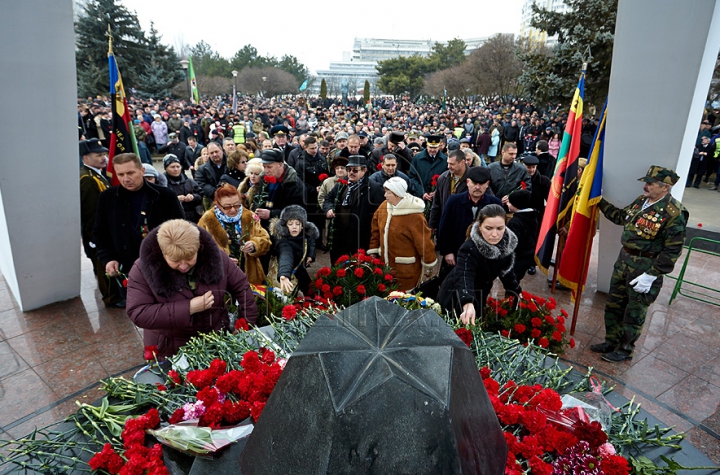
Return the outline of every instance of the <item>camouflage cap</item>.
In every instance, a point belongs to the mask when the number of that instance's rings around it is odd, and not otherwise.
[[[674,170],[656,165],[652,165],[648,170],[645,176],[638,179],[638,181],[644,181],[650,183],[657,182],[661,182],[666,184],[673,185],[679,180],[679,177]]]

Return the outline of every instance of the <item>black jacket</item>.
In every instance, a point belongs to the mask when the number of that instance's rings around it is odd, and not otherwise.
[[[177,196],[191,194],[195,197],[192,202],[185,202],[181,203],[187,220],[194,222],[192,223],[197,223],[201,215],[196,211],[197,205],[202,206],[202,191],[198,184],[193,179],[189,178],[183,173],[176,179],[169,176],[166,171],[165,175],[167,180],[167,188],[173,191]]]
[[[537,215],[538,223],[541,223],[543,218],[546,205],[545,206],[545,201],[548,197],[551,185],[551,182],[549,178],[541,174],[540,174],[539,169],[531,178],[531,205],[538,213]]]
[[[247,177],[244,172],[237,169],[232,169],[234,170],[229,170],[224,174],[220,178],[219,184],[226,183],[231,185],[236,188],[239,187],[240,183]]]
[[[221,166],[217,167],[210,159],[197,170],[195,176],[196,181],[202,190],[203,196],[211,200],[214,199],[214,194],[222,176],[227,173],[227,161],[224,157]]]
[[[141,227],[144,221],[142,214],[138,222],[132,223],[132,205],[133,193],[120,186],[116,186],[103,191],[99,196],[97,212],[93,233],[93,241],[97,247],[97,257],[103,265],[114,260],[118,261],[122,266],[122,271],[128,273],[134,262],[139,256],[140,245],[143,239]],[[170,189],[154,185],[145,181],[142,188],[146,196],[144,210],[147,222],[147,228],[148,232],[166,221],[173,219],[184,219],[185,215],[175,193]]]
[[[517,238],[518,242],[515,251],[515,262],[514,266],[516,278],[521,279],[529,268],[535,265],[534,256],[538,233],[537,212],[533,209],[529,211],[516,212],[507,224],[507,228],[513,231]]]
[[[317,209],[318,195],[317,187],[321,186],[323,181],[318,178],[322,174],[327,174],[329,175],[325,158],[319,153],[314,157],[309,156],[306,151],[302,151],[293,166],[297,174],[299,180],[303,183],[305,192],[305,206],[308,212],[313,212]]]
[[[336,216],[334,220],[333,243],[331,253],[331,258],[333,262],[342,254],[354,254],[360,249],[368,249],[370,243],[372,219],[374,213],[384,200],[384,187],[372,181],[365,175],[359,188],[353,191],[354,195],[350,207],[343,207],[342,203],[348,190],[348,185],[338,183],[326,196],[323,207],[323,213],[333,210]]]
[[[257,209],[270,209],[270,219],[279,217],[282,211],[286,206],[294,204],[299,205],[304,207],[304,187],[298,178],[297,174],[293,168],[285,165],[285,173],[279,186],[273,195],[269,193],[266,203],[272,203],[272,207],[265,205],[260,205]],[[269,192],[269,185],[264,180],[264,173],[261,180],[262,187],[257,193]],[[269,229],[269,220],[263,220],[262,224],[265,229]]]
[[[171,141],[164,146],[159,148],[158,151],[160,153],[172,154],[176,156],[180,161],[183,171],[188,170],[190,166],[194,164],[189,162],[185,159],[185,152],[187,147],[186,143],[179,141],[175,142]]]
[[[501,241],[496,245],[489,244],[480,236],[479,223],[474,223],[469,237],[460,248],[457,258],[457,264],[450,273],[442,284],[438,296],[438,301],[443,309],[450,312],[454,311],[459,315],[464,304],[472,302],[475,306],[477,312],[482,312],[487,298],[490,294],[494,280],[499,277],[506,292],[514,292],[519,295],[521,290],[516,280],[513,269],[514,263],[514,251],[517,245],[517,238],[511,230],[507,229]]]
[[[411,150],[407,146],[402,150],[398,148],[392,152],[385,146],[378,149],[374,149],[371,154],[368,165],[368,170],[376,171],[379,163],[380,164],[384,155],[391,153],[397,157],[398,157],[397,164],[397,169],[406,174],[409,172],[413,157]]]
[[[437,230],[437,243],[436,248],[442,256],[449,254],[453,254],[457,257],[458,250],[465,241],[468,227],[472,224],[476,216],[480,209],[489,204],[502,204],[501,200],[493,195],[484,194],[478,203],[475,215],[473,215],[472,210],[474,204],[469,197],[469,193],[466,191],[463,193],[451,195],[448,199],[442,211]]]
[[[278,262],[278,278],[282,276],[290,278],[294,269],[300,289],[304,294],[308,293],[311,279],[306,269],[304,262],[310,256],[314,261],[316,257],[316,240],[319,236],[319,232],[316,226],[310,222],[303,223],[303,232],[299,235],[295,237],[290,236],[286,226],[276,226],[273,232],[273,238],[276,239],[276,251]],[[305,253],[305,246],[307,246],[307,250]]]

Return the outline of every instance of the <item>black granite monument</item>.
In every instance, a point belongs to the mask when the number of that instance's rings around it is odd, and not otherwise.
[[[295,474],[465,474],[502,475],[506,463],[507,449],[502,432],[482,382],[472,353],[435,312],[426,310],[408,311],[399,306],[375,297],[352,306],[332,318],[321,317],[298,347],[289,361],[240,457],[240,465],[243,475]]]

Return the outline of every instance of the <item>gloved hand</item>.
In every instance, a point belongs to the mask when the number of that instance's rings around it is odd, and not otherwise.
[[[652,283],[656,280],[657,276],[653,276],[646,273],[645,272],[631,281],[630,284],[636,292],[641,293],[649,293]]]

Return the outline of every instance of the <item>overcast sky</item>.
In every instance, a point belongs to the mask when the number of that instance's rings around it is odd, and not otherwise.
[[[430,39],[434,41],[446,41],[457,37],[463,39],[491,36],[497,33],[518,33],[521,19],[522,0],[470,0],[466,2],[431,2],[427,0],[416,2],[398,2],[375,0],[340,2],[329,0],[318,0],[307,2],[280,0],[273,2],[230,1],[226,2],[187,0],[162,1],[140,0],[120,0],[128,9],[136,12],[142,28],[147,32],[152,20],[162,37],[162,42],[177,47],[181,44],[194,45],[202,39],[223,57],[230,58],[247,43],[253,45],[261,56],[270,55],[279,58],[286,54],[294,55],[313,72],[328,68],[329,62],[343,60],[343,51],[352,51],[354,37],[405,39]]]

